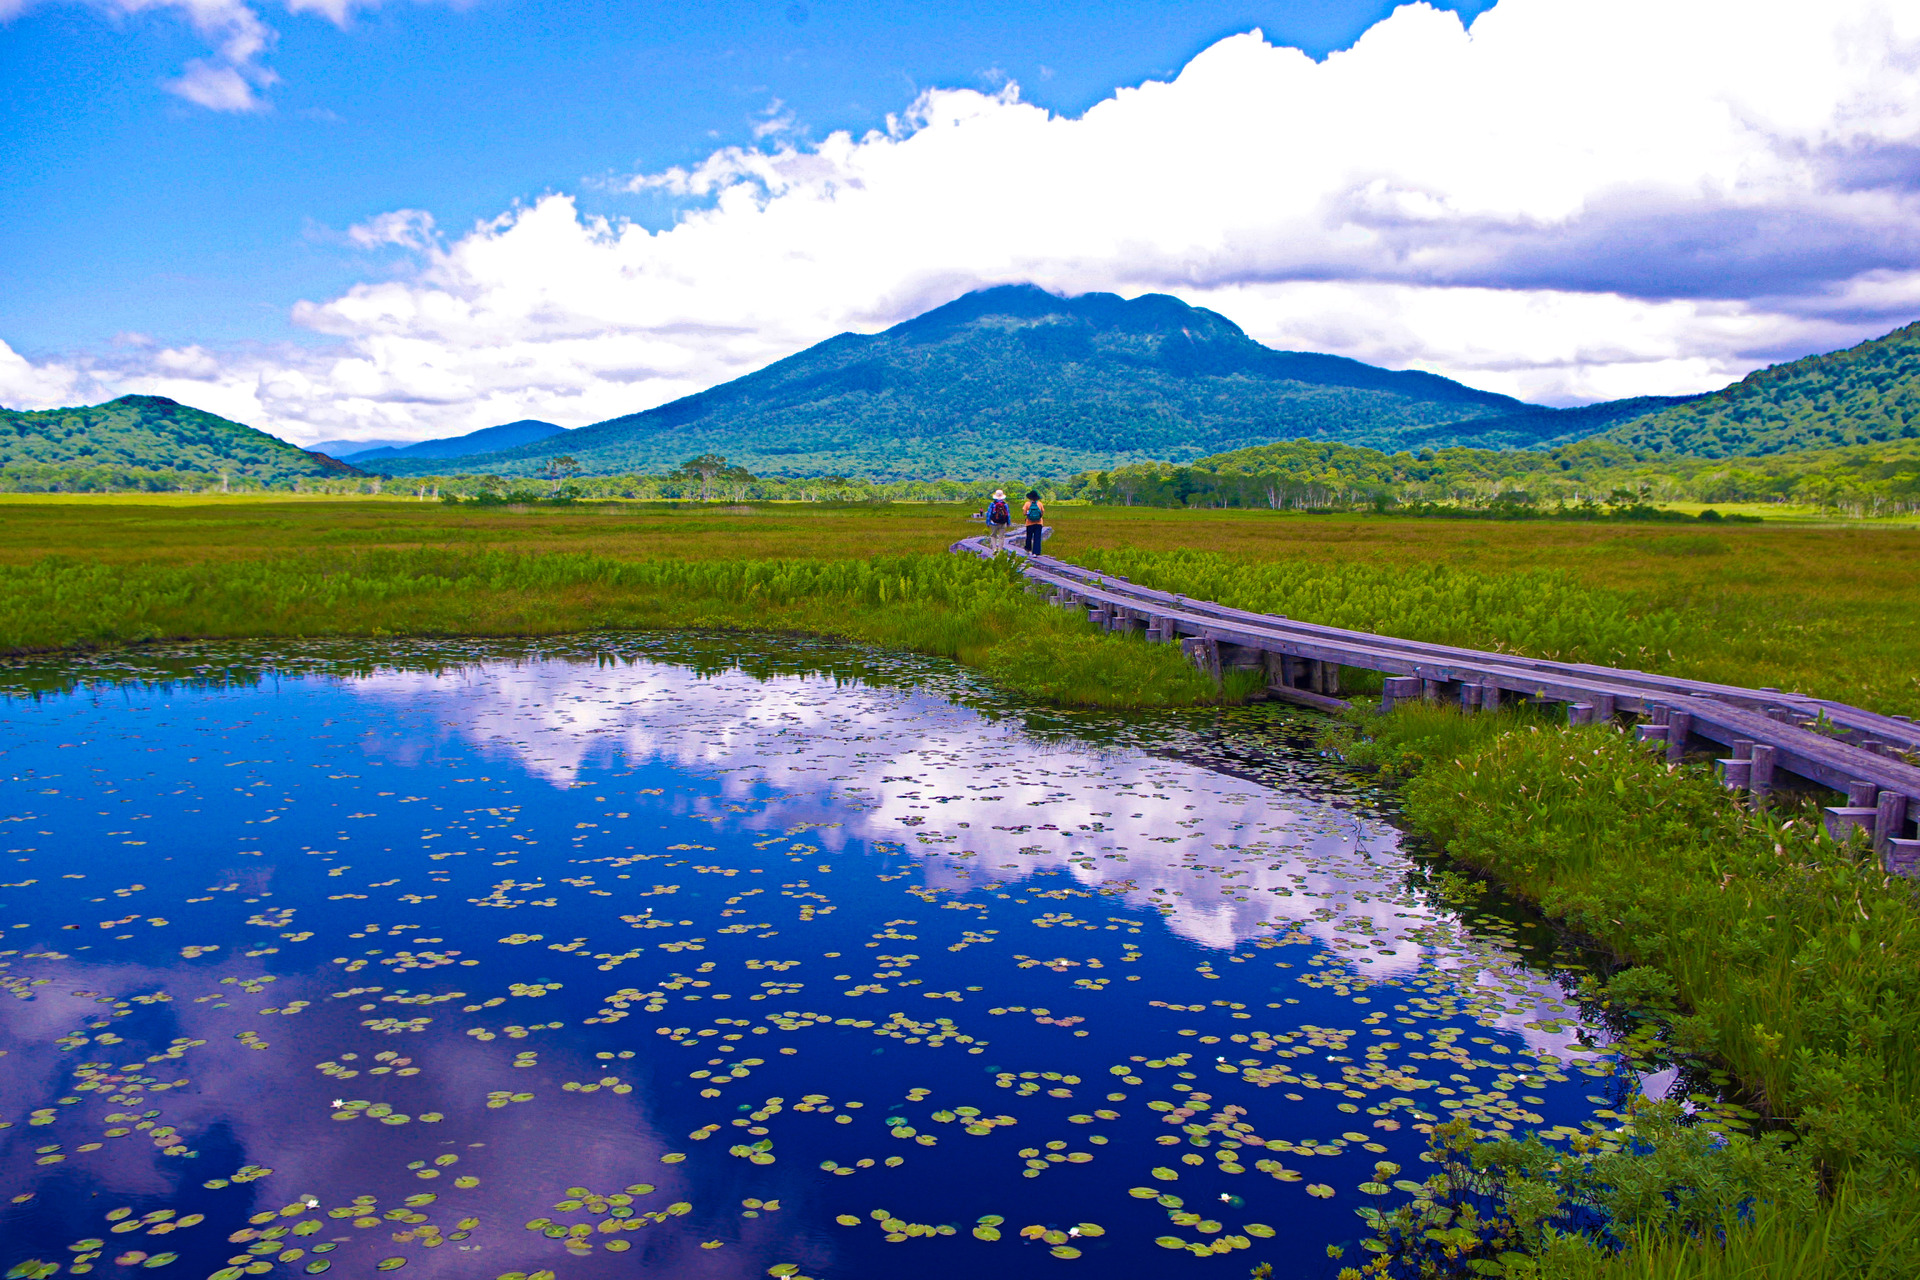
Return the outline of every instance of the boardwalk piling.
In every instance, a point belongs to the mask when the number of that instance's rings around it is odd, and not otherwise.
[[[1666,759],[1670,762],[1677,762],[1683,759],[1691,727],[1692,713],[1675,708],[1669,711],[1667,723],[1668,730],[1666,752]]]
[[[1217,683],[1221,678],[1220,656],[1218,643],[1211,636],[1186,637],[1181,641],[1183,651],[1197,668],[1209,675]]]
[[[1888,856],[1892,849],[1892,841],[1902,835],[1906,824],[1908,801],[1904,794],[1889,790],[1881,790],[1877,797],[1877,810],[1873,835],[1874,850],[1883,867],[1887,865]]]
[[[1752,749],[1749,784],[1753,808],[1757,811],[1764,807],[1772,787],[1775,753],[1774,746],[1756,742]]]
[[[1420,698],[1421,682],[1417,677],[1389,677],[1383,681],[1383,689],[1380,707],[1382,713],[1390,711],[1396,701],[1412,700]]]
[[[1748,788],[1752,766],[1752,754],[1754,743],[1749,740],[1736,740],[1731,745],[1732,756],[1717,759],[1722,783],[1730,790],[1743,791]]]
[[[1845,842],[1855,830],[1866,831],[1871,839],[1875,836],[1875,826],[1878,813],[1877,806],[1848,806],[1828,806],[1822,811],[1825,829],[1830,837],[1837,842]]]

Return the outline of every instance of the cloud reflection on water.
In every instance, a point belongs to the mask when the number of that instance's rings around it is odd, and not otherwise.
[[[819,676],[700,675],[671,666],[550,662],[469,669],[454,677],[392,671],[353,683],[361,696],[412,708],[486,752],[557,786],[571,786],[591,760],[656,761],[723,775],[725,795],[742,799],[762,788],[780,793],[755,814],[734,816],[744,828],[773,831],[819,822],[807,838],[837,852],[853,841],[899,843],[924,856],[928,884],[961,892],[990,878],[1011,884],[1042,870],[1067,872],[1087,888],[1110,886],[1133,908],[1163,908],[1173,932],[1205,947],[1224,951],[1291,924],[1329,945],[1353,932],[1324,919],[1328,902],[1342,900],[1346,921],[1365,920],[1381,944],[1356,959],[1374,979],[1408,974],[1419,967],[1423,946],[1408,935],[1435,924],[1434,912],[1408,899],[1399,883],[1404,867],[1393,827],[1324,802],[1141,753],[1035,739],[932,694],[892,688],[849,688]],[[1007,814],[1029,811],[1033,821],[1006,822]]]

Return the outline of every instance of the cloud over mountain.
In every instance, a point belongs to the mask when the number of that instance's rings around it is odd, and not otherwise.
[[[211,353],[211,362],[153,351],[24,367],[0,351],[0,401],[37,403],[50,383],[91,391],[153,390],[296,436],[443,433],[529,415],[575,424],[635,411],[740,374],[844,329],[873,331],[981,285],[1028,280],[1057,291],[1169,292],[1232,317],[1261,342],[1440,372],[1487,389],[1551,401],[1709,389],[1768,361],[1852,342],[1920,314],[1920,10],[1893,0],[1835,0],[1820,6],[1737,0],[1503,0],[1470,26],[1420,3],[1400,8],[1348,49],[1318,62],[1251,32],[1214,43],[1171,80],[1121,90],[1075,119],[1053,115],[1006,91],[929,90],[884,131],[803,143],[788,131],[683,168],[619,180],[690,204],[668,230],[581,214],[570,195],[550,194],[441,244],[426,213],[402,210],[355,233],[415,253],[418,271],[296,308],[299,323],[339,341],[332,349]]]

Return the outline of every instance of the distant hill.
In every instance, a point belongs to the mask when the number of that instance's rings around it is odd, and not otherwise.
[[[377,449],[405,447],[412,442],[406,440],[377,438],[365,440],[333,439],[320,441],[305,447],[308,451],[323,454],[344,461],[359,453]]]
[[[696,454],[719,453],[755,472],[772,476],[843,475],[878,479],[1021,474],[1054,475],[1148,460],[1182,460],[1277,440],[1303,438],[1394,448],[1416,433],[1423,442],[1479,444],[1489,428],[1459,435],[1449,424],[1496,419],[1535,407],[1424,372],[1395,372],[1336,356],[1271,350],[1225,318],[1162,294],[1127,300],[1102,292],[1065,299],[1023,284],[978,291],[875,335],[842,334],[752,374],[668,404],[521,447],[449,459],[381,458],[380,469],[397,475],[450,471],[528,475],[562,452],[578,460],[589,474],[664,470]]]
[[[1474,436],[1477,449],[1530,449],[1545,448],[1593,437],[1623,424],[1703,399],[1697,396],[1641,396],[1569,408],[1531,407],[1516,413],[1453,424],[1423,432],[1410,432],[1399,445],[1400,449],[1443,448],[1459,445],[1462,436]]]
[[[285,482],[300,477],[340,477],[366,474],[349,464],[299,448],[270,434],[160,396],[128,395],[102,405],[39,411],[0,410],[0,468],[13,478],[32,475],[123,472],[221,474],[257,483]]]
[[[1612,428],[1603,437],[1638,449],[1715,458],[1755,456],[1920,437],[1920,322],[1845,350],[1809,357],[1760,370],[1721,391]]]
[[[537,441],[568,433],[568,429],[549,422],[525,419],[460,435],[413,443],[396,442],[383,447],[373,446],[342,456],[361,466],[383,464],[392,459],[441,459],[508,450]]]

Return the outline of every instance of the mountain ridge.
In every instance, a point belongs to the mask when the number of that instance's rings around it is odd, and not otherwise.
[[[1637,448],[1703,457],[1757,457],[1784,452],[1920,438],[1920,321],[1846,348],[1758,369],[1732,385],[1679,406],[1622,424],[1605,433],[1607,438]]]
[[[568,428],[538,419],[522,419],[454,436],[372,447],[338,456],[359,466],[394,458],[448,458],[477,453],[502,451],[570,432]]]
[[[591,474],[669,468],[695,453],[718,452],[760,474],[898,478],[1016,471],[1053,475],[1134,461],[1186,459],[1297,435],[1387,446],[1412,429],[1442,434],[1448,422],[1496,417],[1538,408],[1429,373],[1380,369],[1345,357],[1265,348],[1223,315],[1156,293],[1129,300],[1101,292],[1063,298],[1027,284],[977,290],[874,335],[841,333],[747,375],[648,410],[581,427],[557,440],[450,460],[459,471],[527,475],[564,451]],[[424,459],[381,463],[393,475],[433,471]]]

